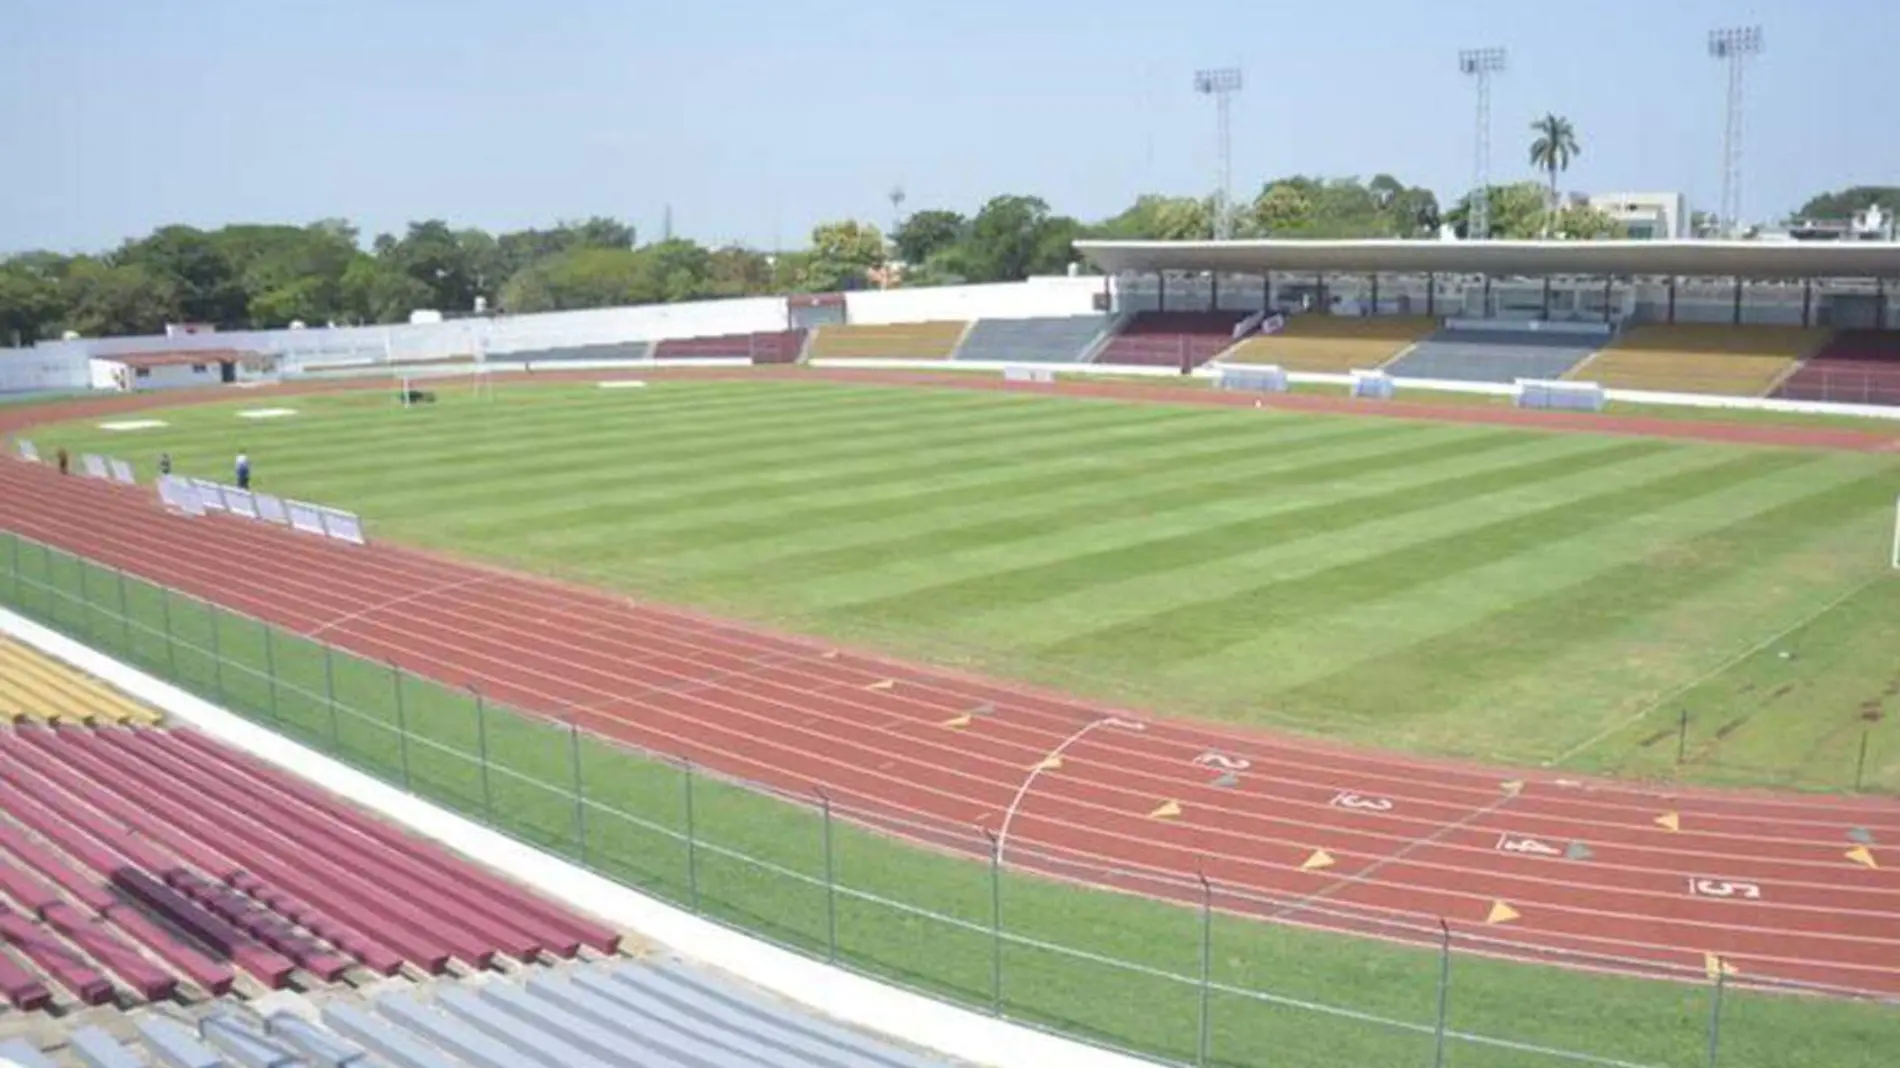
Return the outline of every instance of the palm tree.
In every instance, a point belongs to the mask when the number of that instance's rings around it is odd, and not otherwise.
[[[1533,166],[1545,172],[1548,178],[1549,200],[1545,236],[1549,236],[1554,227],[1558,204],[1557,177],[1560,171],[1566,171],[1572,160],[1582,153],[1572,125],[1568,119],[1552,114],[1547,114],[1530,125],[1537,136],[1530,147],[1530,161]]]

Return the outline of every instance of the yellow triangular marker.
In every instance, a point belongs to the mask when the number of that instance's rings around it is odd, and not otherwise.
[[[884,679],[867,685],[865,689],[873,691],[889,691],[895,688],[896,682],[892,679]]]
[[[1521,914],[1502,900],[1493,902],[1485,921],[1486,925],[1494,925],[1506,923],[1520,918]]]
[[[1672,832],[1680,832],[1680,815],[1676,812],[1667,812],[1655,818],[1654,823]]]
[[[1181,815],[1182,809],[1177,801],[1169,800],[1160,805],[1148,814],[1149,818],[1173,818]]]
[[[1521,780],[1513,780],[1502,783],[1500,788],[1504,793],[1514,795],[1520,793],[1525,787],[1526,783]]]
[[[1336,863],[1335,859],[1323,849],[1314,851],[1300,866],[1301,870],[1311,871],[1331,867]]]
[[[1712,980],[1721,975],[1733,976],[1740,972],[1736,967],[1716,954],[1705,952],[1705,972],[1708,978]]]
[[[1863,845],[1847,850],[1844,855],[1848,859],[1869,868],[1878,868],[1878,864],[1873,854],[1869,848]]]
[[[966,713],[941,722],[943,727],[955,729],[962,729],[968,727],[972,721],[972,716]]]
[[[1032,770],[1037,771],[1050,771],[1059,769],[1064,765],[1061,756],[1050,755],[1033,766]]]

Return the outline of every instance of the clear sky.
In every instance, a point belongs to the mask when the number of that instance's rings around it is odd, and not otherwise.
[[[1365,176],[1383,170],[1452,198],[1471,181],[1474,90],[1455,68],[1460,47],[1505,46],[1512,65],[1494,89],[1494,179],[1533,177],[1525,162],[1531,119],[1550,110],[1574,120],[1584,151],[1562,184],[1577,191],[1683,191],[1700,207],[1719,200],[1723,70],[1705,52],[1710,27],[1761,23],[1767,42],[1749,81],[1744,206],[1749,217],[1777,217],[1814,192],[1850,184],[1900,184],[1900,0],[1615,0],[1546,4],[1514,0],[959,0],[953,3],[804,0],[0,0],[0,248],[98,249],[171,220],[200,225],[349,216],[369,234],[428,216],[500,230],[597,213],[627,218],[654,237],[669,203],[677,233],[704,241],[798,246],[814,221],[852,215],[885,225],[894,184],[907,190],[906,208],[973,209],[997,191],[1042,194],[1057,210],[1090,218],[1114,213],[1140,192],[1203,193],[1214,184],[1214,108],[1190,90],[1196,67],[1239,66],[1247,83],[1233,110],[1235,188],[1246,196],[1266,177],[1293,172]]]

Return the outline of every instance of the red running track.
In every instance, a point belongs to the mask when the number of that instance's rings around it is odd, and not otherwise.
[[[820,788],[857,819],[943,846],[984,853],[996,834],[1006,863],[1019,868],[1166,897],[1199,899],[1198,871],[1217,885],[1220,908],[1394,938],[1431,939],[1443,917],[1475,951],[1655,974],[1700,974],[1710,952],[1729,962],[1742,980],[1811,983],[1890,996],[1900,994],[1900,850],[1900,802],[1687,790],[1679,793],[1426,761],[1268,735],[1160,720],[1046,693],[830,648],[826,645],[392,547],[350,548],[220,516],[193,519],[161,513],[149,494],[10,461],[0,464],[0,526],[454,686],[477,685],[494,699],[808,798]],[[1501,849],[1507,835],[1561,851]],[[1873,841],[1860,864],[1850,834]],[[1239,770],[1222,786],[1222,762]],[[1322,849],[1332,864],[1307,867]],[[1562,855],[1575,842],[1588,857]]]

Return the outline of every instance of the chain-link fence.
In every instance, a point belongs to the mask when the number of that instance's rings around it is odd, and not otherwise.
[[[1461,930],[1154,872],[1106,869],[1098,858],[1015,841],[1004,858],[996,840],[969,828],[921,822],[861,799],[817,791],[805,797],[715,774],[687,760],[637,750],[571,724],[533,716],[208,603],[15,534],[0,533],[0,603],[316,749],[628,886],[804,954],[1014,1021],[1171,1063],[1238,1066],[1429,1065],[1593,1065],[1611,1068],[1884,1064],[1900,1043],[1900,1004],[1795,989],[1765,990],[1755,978],[1550,950]]]

